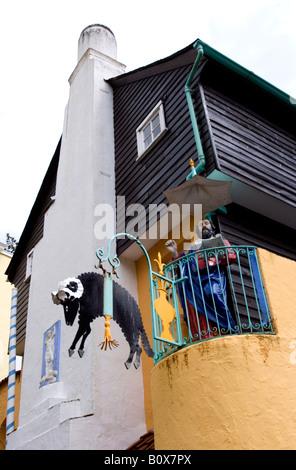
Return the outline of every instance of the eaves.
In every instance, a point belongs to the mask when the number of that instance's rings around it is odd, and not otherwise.
[[[204,57],[222,66],[231,71],[235,75],[241,77],[251,84],[255,85],[265,92],[280,100],[280,101],[296,111],[296,100],[289,95],[246,68],[219,52],[198,38],[194,43],[192,43],[183,49],[165,58],[127,73],[106,80],[115,88],[120,87],[139,80],[183,66],[195,63],[196,53],[195,47],[201,45],[204,52]]]

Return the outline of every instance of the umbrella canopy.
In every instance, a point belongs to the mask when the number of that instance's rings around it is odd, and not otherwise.
[[[190,204],[190,213],[194,214],[194,204],[202,204],[202,212],[204,215],[232,202],[230,193],[232,181],[221,181],[208,179],[197,175],[195,175],[179,186],[163,192],[169,204],[178,204],[182,209],[182,204]]]

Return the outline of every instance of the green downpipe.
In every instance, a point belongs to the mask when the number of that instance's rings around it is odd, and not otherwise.
[[[196,42],[193,47],[197,50],[197,56],[194,64],[186,83],[185,88],[185,92],[187,100],[193,130],[197,149],[199,162],[196,168],[192,167],[191,173],[188,175],[187,179],[189,179],[193,176],[199,173],[205,169],[205,165],[206,163],[201,141],[194,108],[192,97],[193,90],[190,87],[191,84],[194,78],[195,73],[202,58],[204,54],[204,51],[202,46]]]

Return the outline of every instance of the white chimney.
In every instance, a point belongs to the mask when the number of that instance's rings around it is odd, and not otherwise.
[[[117,45],[115,37],[112,31],[107,27],[103,25],[98,24],[94,24],[87,27],[82,31],[78,43],[78,62],[85,52],[89,49],[93,49],[107,56],[116,60],[117,58]]]

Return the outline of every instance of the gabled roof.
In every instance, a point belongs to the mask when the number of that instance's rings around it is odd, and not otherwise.
[[[189,64],[193,64],[196,56],[196,52],[193,47],[194,43],[191,44],[179,51],[167,57],[147,65],[131,71],[111,78],[107,80],[114,88],[128,84],[142,79],[151,76],[164,72],[168,70]]]
[[[129,72],[112,78],[107,81],[114,87],[122,86],[129,83],[181,66],[189,64],[193,64],[196,56],[196,52],[195,47],[202,46],[204,52],[204,56],[226,68],[231,71],[275,97],[296,111],[296,101],[291,96],[231,59],[216,50],[198,38],[197,40],[179,51],[165,58]]]

